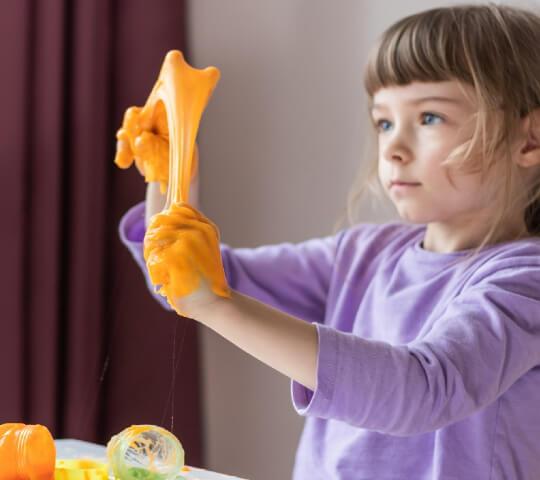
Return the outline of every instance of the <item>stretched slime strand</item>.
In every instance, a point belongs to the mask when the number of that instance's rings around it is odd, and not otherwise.
[[[202,114],[219,79],[220,74],[218,69],[214,67],[208,67],[204,69],[195,69],[186,63],[182,53],[176,49],[167,53],[158,78],[142,111],[142,117],[149,111],[154,112],[158,102],[163,102],[165,107],[169,134],[169,176],[166,202],[164,210],[168,209],[173,203],[188,202],[190,182],[192,177],[193,160],[196,138]]]

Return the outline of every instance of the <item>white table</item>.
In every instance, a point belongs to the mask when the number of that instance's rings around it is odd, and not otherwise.
[[[57,459],[70,459],[83,458],[106,461],[106,448],[102,445],[92,443],[73,439],[55,439],[57,454]],[[234,477],[191,467],[188,468],[192,469],[188,472],[182,472],[182,475],[178,477],[178,480],[184,479],[189,480],[243,480],[238,477]]]

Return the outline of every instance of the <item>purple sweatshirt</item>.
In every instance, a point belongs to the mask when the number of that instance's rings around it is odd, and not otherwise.
[[[489,246],[465,268],[457,261],[469,252],[435,253],[421,248],[426,227],[395,222],[387,224],[362,224],[326,238],[247,249],[234,249],[222,244],[222,255],[228,283],[235,290],[317,325],[319,348],[315,392],[292,381],[293,406],[307,419],[297,452],[294,478],[300,480],[359,479],[388,480],[466,479],[477,480],[540,480],[540,239],[528,239]],[[121,238],[146,273],[142,252],[144,204],[131,208],[120,224]]]

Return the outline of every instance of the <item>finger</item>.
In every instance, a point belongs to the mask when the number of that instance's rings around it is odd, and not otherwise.
[[[174,216],[165,212],[156,214],[150,220],[144,239],[144,254],[146,259],[155,250],[175,248],[185,242],[185,239],[190,236],[199,238],[200,242],[205,241],[203,237],[211,235],[215,236],[215,232],[204,232],[203,229],[209,227],[196,219],[184,217],[178,215]]]
[[[189,254],[191,251],[186,243],[191,238],[198,238],[201,243],[206,241],[205,235],[200,232],[200,230],[193,226],[182,226],[179,228],[176,226],[164,227],[153,229],[149,229],[146,233],[144,239],[144,254],[147,258],[153,251],[158,250],[171,249],[175,248],[180,250],[180,254],[183,254],[183,245],[185,245]]]
[[[123,128],[131,132],[136,132],[141,130],[139,123],[140,115],[142,108],[140,107],[133,106],[128,108],[125,112],[123,120],[122,127]]]
[[[134,157],[134,162],[137,169],[141,175],[145,178],[147,182],[152,180],[149,180],[147,174],[146,175],[145,163],[141,157]]]
[[[160,136],[148,131],[144,131],[136,137],[133,144],[134,155],[139,161],[136,165],[140,165],[145,172],[147,182],[153,182],[157,181],[166,183],[168,178],[168,160],[169,146],[168,141]]]
[[[197,290],[200,281],[198,272],[192,266],[188,256],[184,255],[178,255],[178,252],[173,252],[168,250],[161,252],[155,252],[149,259],[147,263],[150,278],[154,284],[161,284],[162,288],[168,299],[172,301],[176,298],[182,297],[191,293]],[[175,262],[170,262],[172,258]]]
[[[176,203],[172,214],[171,209],[155,215],[150,219],[145,238],[148,241],[156,242],[161,239],[173,242],[176,237],[180,238],[185,235],[200,236],[200,241],[205,241],[206,237],[216,238],[216,243],[219,244],[219,233],[216,226],[209,222],[198,212],[187,204],[183,204],[183,209]]]
[[[157,285],[166,286],[170,281],[169,273],[168,272],[168,268],[165,262],[163,262],[161,258],[157,252],[153,252],[155,253],[150,254],[146,261],[146,263],[150,279],[153,285]]]
[[[215,232],[206,230],[208,226],[198,221],[190,219],[184,219],[180,222],[168,215],[163,213],[161,214],[156,214],[152,219],[147,229],[144,239],[144,254],[147,259],[156,253],[165,252],[171,253],[169,261],[172,265],[176,260],[176,256],[180,257],[185,256],[192,258],[203,259],[208,255],[209,238],[215,238]],[[217,241],[212,244],[217,247]]]
[[[170,291],[171,299],[183,297],[191,294],[199,288],[200,282],[200,274],[194,266],[189,256],[185,255],[179,258],[175,269],[170,270],[171,280],[171,287]]]
[[[128,142],[124,139],[124,135],[120,133],[118,135],[119,139],[117,141],[116,148],[116,152],[114,162],[117,166],[124,169],[130,167],[133,162],[133,155]]]
[[[217,229],[211,224],[198,221],[195,228],[183,231],[184,233],[181,240],[187,254],[189,251],[189,258],[200,277],[206,281],[214,293],[218,295],[227,297],[231,294],[227,283],[222,262]]]

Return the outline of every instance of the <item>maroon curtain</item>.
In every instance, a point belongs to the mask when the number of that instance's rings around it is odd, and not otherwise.
[[[186,6],[182,0],[46,0],[8,0],[0,14],[1,102],[1,157],[0,212],[3,223],[0,247],[3,256],[0,292],[2,318],[0,322],[0,422],[18,421],[46,424],[56,438],[67,437],[103,442],[130,424],[151,423],[171,427],[170,397],[174,396],[174,431],[185,446],[188,464],[202,465],[198,354],[196,325],[161,310],[148,293],[140,273],[117,237],[117,224],[125,210],[144,197],[144,184],[136,171],[119,171],[113,165],[115,131],[127,106],[143,104],[159,72],[165,52],[176,47],[186,52]],[[179,359],[175,392],[171,396],[173,342]]]

